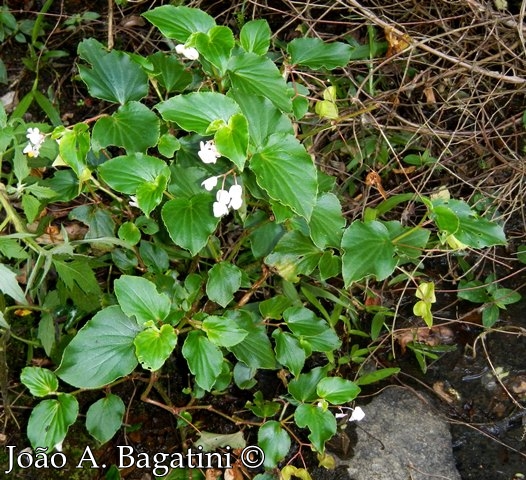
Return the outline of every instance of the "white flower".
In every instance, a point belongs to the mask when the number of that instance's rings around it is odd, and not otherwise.
[[[218,190],[216,194],[216,198],[217,202],[224,204],[227,207],[229,203],[231,198],[229,192],[225,190],[221,189],[222,190]]]
[[[29,141],[29,142],[35,146],[40,145],[42,144],[45,138],[45,135],[44,135],[40,132],[38,128],[28,128],[27,132],[26,137]]]
[[[183,55],[186,58],[190,60],[197,60],[199,57],[199,53],[196,49],[192,47],[188,47],[188,48],[183,44],[179,44],[175,47],[176,53]]]
[[[138,199],[137,201],[137,196],[133,195],[130,195],[130,199],[129,206],[132,207],[139,208]]]
[[[214,217],[218,218],[228,214],[229,210],[227,205],[219,202],[214,202],[213,205],[213,211]]]
[[[349,419],[349,422],[355,421],[358,422],[362,420],[365,416],[365,412],[363,411],[361,407],[355,407],[351,416]]]
[[[28,155],[30,157],[36,157],[39,155],[40,149],[45,139],[45,135],[41,133],[39,129],[35,127],[36,128],[28,128],[27,130],[26,137],[29,141],[28,145],[24,148],[23,153]]]
[[[238,210],[242,205],[243,201],[242,196],[242,189],[241,185],[236,184],[231,186],[228,193],[229,193],[230,197],[229,207],[235,209],[233,210]]]
[[[217,150],[215,144],[213,140],[210,140],[206,142],[200,141],[200,149],[198,153],[199,158],[206,164],[215,164],[217,160],[221,155]]]
[[[201,183],[202,186],[208,191],[210,191],[217,185],[218,181],[218,177],[214,176],[208,178]]]

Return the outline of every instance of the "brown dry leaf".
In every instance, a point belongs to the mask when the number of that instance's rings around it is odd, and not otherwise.
[[[433,391],[443,400],[450,404],[455,402],[460,401],[461,398],[458,392],[450,386],[446,386],[443,381],[438,381],[433,384]]]
[[[391,171],[396,174],[404,174],[404,175],[412,173],[416,170],[416,166],[408,166],[410,167],[399,168],[395,168]]]
[[[242,471],[237,464],[237,463],[236,462],[231,469],[226,469],[224,473],[224,480],[243,480],[243,475]]]
[[[215,469],[207,469],[205,473],[205,480],[216,480],[220,478],[222,474],[221,470]]]
[[[429,86],[428,86],[424,88],[423,92],[426,99],[426,103],[429,105],[434,104],[436,104],[436,99],[433,87]]]
[[[388,49],[386,53],[387,58],[400,53],[407,49],[412,43],[412,38],[408,35],[397,32],[394,28],[390,27],[385,27],[384,31],[388,45]]]
[[[454,340],[454,333],[449,327],[437,325],[431,328],[421,327],[414,329],[406,329],[397,333],[395,337],[399,344],[404,354],[408,343],[413,342],[423,343],[430,346],[436,346],[444,344],[451,344]]]

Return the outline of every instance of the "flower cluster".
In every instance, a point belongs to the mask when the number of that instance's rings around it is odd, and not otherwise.
[[[228,191],[222,188],[216,192],[216,200],[213,204],[213,215],[218,218],[228,214],[230,208],[237,210],[242,207],[243,201],[242,197],[243,193],[241,185],[235,184],[230,187]],[[205,142],[201,141],[198,153],[199,158],[206,164],[215,164],[221,155],[218,151],[213,140],[210,140]],[[200,184],[208,191],[212,191],[218,184],[219,177],[225,178],[228,173],[218,176],[213,176],[206,179]],[[223,184],[224,187],[224,179]]]
[[[183,44],[178,44],[175,48],[176,53],[183,55],[186,58],[190,60],[197,60],[199,57],[199,53],[195,48],[191,47],[187,47]]]
[[[216,196],[216,202],[213,203],[213,210],[214,216],[218,218],[228,214],[230,208],[237,210],[241,207],[243,202],[242,197],[242,189],[241,185],[236,184],[232,185],[228,191],[223,189],[217,191]]]
[[[26,136],[29,142],[27,146],[24,148],[23,153],[28,155],[30,157],[36,157],[39,155],[40,149],[45,139],[45,135],[41,133],[38,128],[28,128]]]
[[[365,417],[365,413],[361,407],[356,407],[353,409],[346,407],[340,407],[341,413],[336,413],[335,416],[336,419],[339,419],[348,417],[348,413],[343,412],[343,409],[350,410],[348,409],[352,410],[352,414],[351,415],[348,419],[347,421],[350,422],[356,421],[357,422],[361,421]]]

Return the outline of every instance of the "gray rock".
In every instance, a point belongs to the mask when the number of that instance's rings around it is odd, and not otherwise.
[[[357,430],[358,441],[354,449],[354,456],[349,461],[349,473],[352,480],[429,480],[433,479],[452,480],[460,480],[461,478],[456,468],[452,452],[451,437],[448,425],[425,403],[414,394],[405,389],[394,387],[385,390],[368,405],[362,407],[367,415],[359,424]]]

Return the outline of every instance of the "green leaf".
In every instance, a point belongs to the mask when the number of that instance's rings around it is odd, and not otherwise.
[[[210,391],[221,371],[221,367],[223,362],[223,356],[219,348],[210,341],[202,332],[197,331],[193,331],[188,334],[182,349],[182,355],[186,358],[190,370],[195,377],[195,381],[203,390]]]
[[[209,127],[212,122],[220,121],[219,123],[227,124],[231,117],[237,113],[241,113],[239,107],[234,100],[218,92],[194,92],[189,94],[175,96],[161,103],[157,104],[156,108],[160,113],[164,120],[174,122],[186,131],[194,131],[204,136],[210,134]]]
[[[291,57],[291,63],[295,65],[304,65],[310,68],[315,69],[325,68],[331,70],[338,67],[344,67],[349,63],[353,49],[350,45],[339,42],[327,43],[317,38],[298,38],[291,41],[287,47],[287,51]]]
[[[264,467],[270,469],[276,467],[279,461],[281,461],[289,452],[291,444],[291,440],[287,432],[282,427],[280,423],[276,421],[268,421],[259,428],[258,435],[258,445],[264,450]]]
[[[147,328],[138,334],[134,341],[137,357],[143,368],[154,371],[159,370],[174,350],[177,342],[177,336],[172,326],[168,324],[163,324],[160,329],[156,327],[151,327]]]
[[[500,310],[497,305],[489,305],[483,309],[482,316],[482,322],[483,326],[487,328],[491,328],[498,322],[500,314]]]
[[[122,193],[131,194],[136,194],[139,187],[147,182],[154,184],[161,182],[160,177],[170,179],[170,172],[169,168],[164,161],[158,158],[138,153],[116,157],[107,161],[98,167],[102,179],[115,190]]]
[[[182,92],[192,81],[192,76],[190,72],[186,70],[184,66],[175,56],[166,54],[162,52],[156,52],[156,53],[147,57],[148,61],[152,63],[154,70],[153,74],[158,82],[164,87],[167,92]]]
[[[526,264],[526,245],[520,245],[517,249],[517,257],[520,262],[524,264]]]
[[[380,281],[388,277],[394,270],[399,260],[395,256],[395,249],[392,243],[388,229],[383,223],[376,221],[364,223],[360,221],[354,221],[350,227],[346,229],[343,235],[341,246],[344,251],[343,260],[343,276],[346,288],[353,282],[356,282],[369,275],[375,275],[377,280]]]
[[[244,115],[239,113],[234,115],[229,119],[228,124],[218,129],[214,138],[218,151],[224,156],[230,159],[242,172],[247,158],[248,143],[249,139],[248,134],[248,122]]]
[[[24,194],[22,197],[22,206],[28,223],[33,223],[40,211],[41,206],[41,202],[32,195]]]
[[[138,186],[136,194],[138,207],[143,211],[146,216],[150,215],[151,211],[155,209],[161,202],[169,179],[163,175],[159,175],[154,182],[145,182]]]
[[[141,152],[145,152],[148,148],[156,145],[158,141],[160,133],[160,124],[157,115],[144,105],[138,102],[133,101],[120,106],[118,110],[110,116],[105,116],[99,119],[95,124],[92,134],[92,148],[97,151],[108,146],[115,146],[124,148],[128,153]]]
[[[108,394],[107,396],[99,400],[90,406],[86,414],[86,427],[89,433],[99,442],[103,444],[110,440],[121,427],[125,411],[125,404],[119,396],[112,394]]]
[[[114,236],[115,224],[111,215],[107,210],[94,205],[87,204],[74,208],[67,217],[72,220],[77,220],[83,223],[89,227],[84,239],[94,239]]]
[[[505,305],[516,303],[520,301],[522,297],[520,293],[511,289],[503,288],[498,288],[492,295],[492,299],[499,308],[505,308]]]
[[[299,338],[303,341],[307,341],[311,349],[315,351],[330,352],[340,347],[341,342],[336,334],[325,321],[319,318],[310,310],[304,307],[290,307],[285,311],[283,316],[288,326],[295,336]]]
[[[345,220],[342,214],[341,206],[337,197],[331,193],[325,193],[318,198],[313,210],[309,224],[310,236],[317,247],[324,249],[329,246],[339,248],[345,225]]]
[[[129,316],[135,316],[139,324],[142,324],[151,321],[158,322],[163,320],[168,316],[171,306],[170,298],[165,293],[158,293],[155,284],[144,278],[135,276],[124,275],[114,281],[114,289],[120,306],[123,312]]]
[[[89,265],[87,259],[74,259],[70,261],[62,260],[56,257],[53,257],[53,264],[59,277],[70,290],[78,288],[86,294],[95,294],[99,295],[101,292],[100,287],[93,271]]]
[[[209,62],[218,69],[221,76],[225,73],[227,63],[235,43],[233,34],[230,28],[223,26],[214,26],[206,33],[200,32],[193,34],[188,43],[191,46],[195,46],[201,55]]]
[[[36,367],[26,367],[22,369],[20,377],[21,382],[27,387],[32,395],[38,397],[43,397],[57,392],[58,388],[58,379],[54,373],[47,369]]]
[[[27,301],[23,291],[20,287],[16,278],[16,273],[13,272],[7,267],[0,262],[0,290],[3,294],[8,295],[14,300],[19,303],[25,304]]]
[[[253,156],[250,162],[250,167],[254,171],[258,185],[266,191],[271,198],[289,207],[297,214],[309,220],[317,199],[317,176],[315,167],[312,159],[303,146],[294,136],[285,134],[272,134],[267,141]]]
[[[373,372],[364,374],[359,377],[359,378],[355,380],[355,385],[367,385],[379,382],[391,376],[399,373],[401,369],[399,368],[383,368]]]
[[[359,394],[361,390],[354,382],[338,377],[327,377],[320,380],[316,390],[318,395],[329,403],[336,405],[340,405],[354,400]]]
[[[100,311],[82,327],[64,351],[62,361],[56,373],[62,380],[78,388],[100,388],[132,372],[138,364],[133,343],[136,336],[142,329],[135,320],[126,316],[118,306],[110,306]]]
[[[216,345],[222,347],[232,347],[240,343],[247,337],[248,333],[247,331],[239,327],[233,319],[226,317],[214,316],[210,315],[202,322],[202,328],[206,333],[210,341]]]
[[[285,234],[280,240],[272,253],[265,258],[265,263],[270,266],[276,269],[282,277],[291,282],[297,282],[299,279],[299,275],[308,275],[315,269],[323,253],[314,245],[310,239],[299,232],[294,230]]]
[[[334,255],[334,251],[328,250],[323,253],[318,264],[321,279],[324,280],[338,276],[340,274],[342,266],[341,257]]]
[[[276,369],[276,361],[266,329],[263,323],[254,322],[250,316],[246,312],[231,311],[227,311],[224,316],[233,317],[239,327],[249,333],[243,341],[233,346],[228,348],[236,357],[239,361],[243,362],[246,366],[257,369]]]
[[[143,15],[148,21],[158,28],[165,37],[175,39],[184,44],[191,34],[197,32],[202,32],[207,33],[211,28],[215,26],[215,21],[211,16],[199,9],[192,8],[181,6],[164,5],[145,12]]]
[[[318,397],[316,390],[317,386],[322,379],[326,377],[330,366],[325,367],[317,367],[311,370],[310,372],[301,374],[296,378],[290,381],[288,385],[288,392],[299,402],[310,402],[315,401]]]
[[[238,291],[241,285],[242,272],[238,267],[228,262],[219,262],[210,269],[206,287],[206,292],[210,300],[214,301],[223,307],[226,307],[233,299],[234,293]]]
[[[254,395],[254,404],[251,402],[247,402],[245,406],[254,414],[261,418],[266,418],[271,417],[277,414],[283,406],[279,402],[273,401],[269,401],[265,400],[261,391],[257,391]]]
[[[299,339],[287,332],[283,332],[277,328],[272,335],[275,340],[276,344],[275,350],[277,359],[280,363],[288,368],[292,374],[296,377],[301,373],[307,356],[305,351],[301,346]]]
[[[443,231],[451,235],[464,244],[473,248],[482,248],[497,245],[506,245],[506,238],[502,227],[496,223],[479,217],[474,213],[466,202],[452,199],[447,201],[441,200],[434,201],[432,215],[438,227]]]
[[[247,52],[252,52],[258,55],[265,55],[269,49],[271,36],[271,31],[267,21],[265,20],[253,20],[244,24],[240,33],[240,43],[243,49]]]
[[[306,404],[300,404],[294,413],[294,418],[297,425],[302,428],[308,427],[311,432],[308,437],[314,447],[318,452],[323,453],[326,441],[330,439],[336,432],[337,428],[337,423],[333,414],[328,410],[324,410],[317,406]]]
[[[281,320],[283,313],[292,303],[291,299],[284,295],[276,295],[272,297],[259,303],[259,310],[264,319],[268,319]]]
[[[124,222],[120,227],[118,233],[118,237],[123,240],[127,242],[131,245],[136,245],[140,241],[141,237],[141,232],[135,224],[131,222]]]
[[[283,134],[294,135],[295,132],[290,119],[277,108],[265,97],[242,92],[230,90],[229,95],[237,102],[248,121],[251,144],[257,149],[262,148],[270,135],[279,133]]]
[[[74,126],[73,130],[67,130],[61,137],[59,145],[59,152],[60,156],[65,163],[70,166],[77,176],[80,178],[87,167],[87,163],[86,159],[90,148],[89,126],[83,123]]]
[[[162,208],[162,218],[170,236],[175,244],[190,251],[193,255],[197,255],[206,245],[209,237],[215,230],[219,222],[219,218],[212,217],[212,199],[210,195],[206,193],[201,193],[189,198],[179,198],[168,201]]]
[[[132,61],[128,55],[115,50],[108,52],[97,40],[90,38],[82,41],[78,47],[78,53],[81,58],[91,64],[91,69],[84,65],[78,65],[81,78],[86,84],[90,93],[94,97],[116,103],[124,104],[130,101],[143,99],[148,93],[148,78],[140,66]]]
[[[77,419],[79,407],[77,400],[72,394],[59,393],[57,399],[41,401],[32,411],[28,423],[27,430],[27,434],[33,448],[47,448],[47,454],[63,441],[69,428]]]
[[[230,58],[227,72],[233,88],[247,94],[260,95],[266,97],[278,108],[284,112],[290,112],[292,108],[291,97],[285,81],[275,64],[269,58],[252,53],[239,52],[239,54]]]

